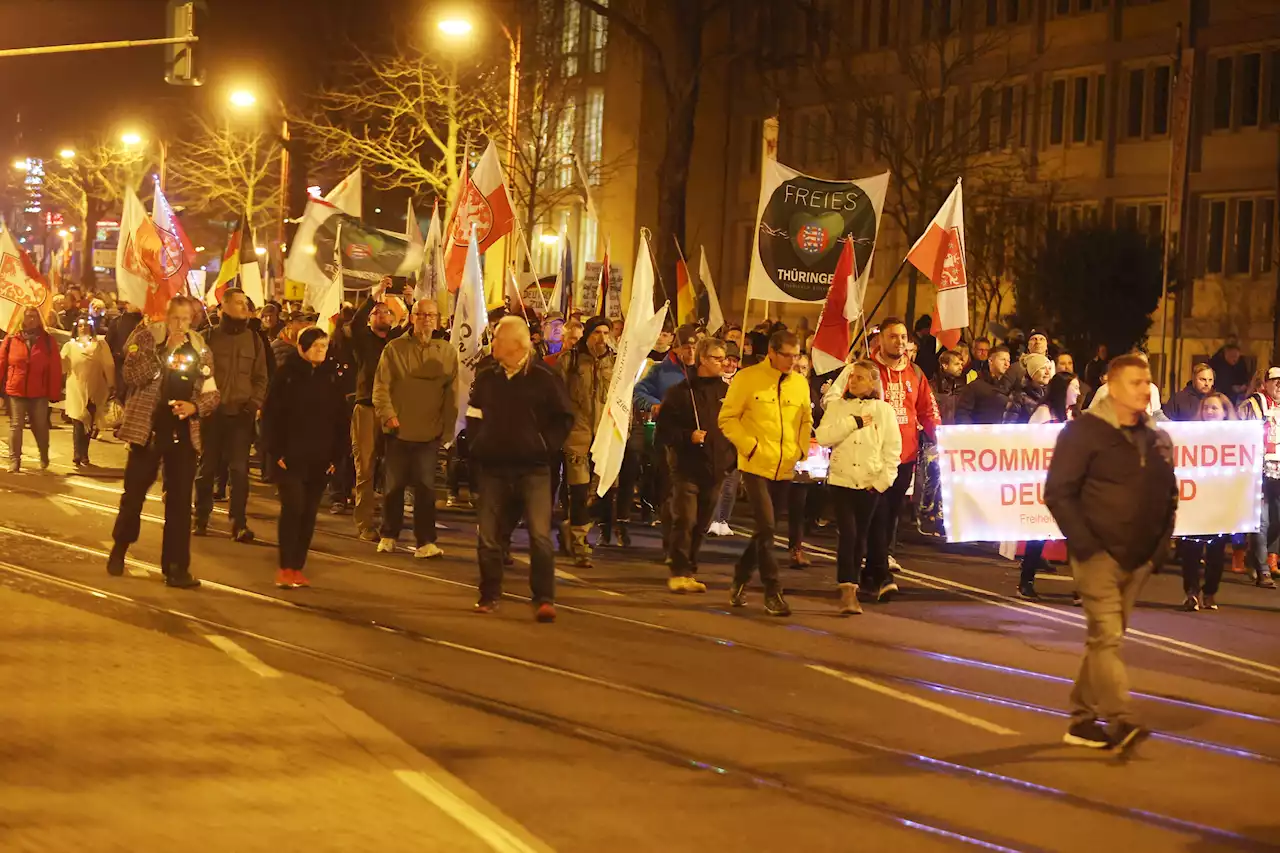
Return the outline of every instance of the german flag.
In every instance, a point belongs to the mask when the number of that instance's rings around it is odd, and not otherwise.
[[[242,247],[246,242],[250,242],[250,252],[252,252],[251,242],[246,240],[245,227],[246,218],[242,218],[240,222],[230,235],[217,277],[212,287],[206,291],[206,304],[212,307],[220,304],[226,290],[234,279],[239,275],[242,252]]]

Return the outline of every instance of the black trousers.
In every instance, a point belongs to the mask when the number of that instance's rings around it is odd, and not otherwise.
[[[1025,543],[1024,554],[1021,564],[1020,573],[1020,585],[1034,582],[1037,569],[1044,564],[1043,557],[1044,541],[1030,541]]]
[[[890,547],[893,540],[904,499],[915,468],[914,462],[899,464],[897,476],[893,484],[883,495],[876,508],[871,525],[863,583],[867,589],[877,589],[890,578],[888,563]]]
[[[677,577],[692,577],[697,573],[699,552],[710,524],[720,495],[723,479],[708,483],[701,483],[694,479],[687,478],[677,469],[672,469],[670,481],[671,530],[668,538],[669,549],[668,554],[671,559],[671,575]]]
[[[281,504],[278,528],[278,546],[279,568],[301,570],[305,567],[306,557],[313,537],[318,509],[325,492],[328,477],[325,470],[277,470],[276,482]]]
[[[873,489],[864,490],[832,486],[830,491],[835,511],[838,536],[837,561],[837,583],[858,584],[863,560],[867,551],[875,513],[881,502],[882,495]]]
[[[1181,564],[1185,595],[1189,596],[1202,594],[1216,596],[1219,588],[1225,564],[1225,550],[1230,537],[1220,536],[1209,540],[1185,538],[1179,540],[1177,547]],[[1204,565],[1203,586],[1201,582],[1201,561]]]
[[[255,416],[250,409],[232,415],[220,410],[201,422],[202,452],[199,465],[199,474],[196,480],[196,517],[203,522],[207,522],[212,512],[214,487],[220,468],[225,464],[227,469],[230,502],[228,509],[233,529],[246,527],[247,504],[249,481],[249,462],[254,432]]]
[[[754,532],[735,567],[734,583],[746,584],[757,570],[767,593],[781,592],[781,585],[778,579],[778,567],[774,552],[774,539],[776,531],[776,520],[775,507],[781,505],[785,498],[788,481],[773,481],[752,473],[742,472],[742,482],[754,521]]]
[[[414,500],[414,534],[417,548],[435,542],[437,537],[436,527],[435,488],[436,462],[440,441],[416,442],[402,440],[394,435],[388,435],[386,443],[386,451],[384,461],[386,476],[381,534],[383,538],[397,539],[404,524],[404,496],[406,488],[413,488]]]
[[[119,545],[129,546],[136,542],[140,533],[140,518],[149,488],[155,483],[162,462],[165,474],[164,513],[161,565],[165,576],[184,577],[190,573],[190,538],[192,507],[192,490],[196,468],[196,454],[191,443],[187,424],[183,422],[176,429],[158,430],[147,446],[131,445],[124,474],[124,488],[113,530],[113,540]]]
[[[803,547],[806,527],[811,521],[816,521],[820,515],[823,490],[821,484],[813,482],[798,482],[792,481],[788,487],[787,500],[788,526],[788,549],[793,550]]]

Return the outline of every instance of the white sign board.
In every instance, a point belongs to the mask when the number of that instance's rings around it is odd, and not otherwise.
[[[1044,484],[1061,424],[1021,425],[948,426],[937,429],[943,506],[948,542],[1062,540],[1062,535],[1044,502]],[[1159,424],[1172,438],[1179,497],[1175,534],[1181,536],[1257,532],[1260,520],[1263,449],[1262,423],[1258,421],[1168,422]]]

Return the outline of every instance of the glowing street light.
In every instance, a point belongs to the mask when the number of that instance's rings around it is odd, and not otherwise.
[[[246,109],[256,106],[257,98],[255,94],[248,90],[240,89],[232,92],[229,97],[229,101],[235,108]]]
[[[76,153],[73,149],[67,148],[63,148],[59,153],[60,158],[64,160],[69,160],[75,157]]]
[[[545,245],[554,245],[560,242],[560,237],[557,233],[550,232],[540,234],[540,242]]]
[[[463,19],[446,19],[438,22],[438,29],[444,34],[452,38],[458,38],[468,36],[473,30],[473,26],[470,21]]]
[[[13,161],[12,166],[15,170],[24,171],[29,171],[29,163],[24,159],[19,158]]]
[[[64,239],[68,237],[70,232],[66,229],[60,229],[57,233],[59,237],[64,238]]]
[[[142,143],[142,139],[141,135],[133,131],[129,131],[122,134],[120,138],[122,143],[127,146],[135,146]]]

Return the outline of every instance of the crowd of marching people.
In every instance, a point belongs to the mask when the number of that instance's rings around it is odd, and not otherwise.
[[[304,569],[318,511],[351,516],[355,535],[387,555],[402,547],[407,507],[413,508],[408,548],[420,560],[442,556],[436,533],[437,470],[444,470],[445,508],[477,508],[480,613],[496,609],[516,527],[527,531],[535,616],[553,621],[556,555],[588,568],[602,548],[631,548],[635,525],[658,525],[672,593],[706,593],[698,568],[705,538],[746,535],[729,593],[732,606],[745,607],[758,572],[766,613],[787,616],[781,566],[806,569],[805,536],[833,522],[838,538],[835,580],[845,615],[897,595],[895,548],[905,515],[926,539],[945,537],[946,521],[938,486],[936,428],[953,424],[1073,424],[1129,415],[1114,379],[1115,365],[1146,364],[1140,352],[1109,359],[1105,346],[1089,356],[1061,350],[1045,328],[943,348],[922,316],[913,329],[891,317],[859,339],[842,370],[814,376],[807,330],[767,322],[748,330],[681,325],[660,334],[633,391],[632,419],[618,481],[599,498],[591,451],[605,415],[623,321],[599,316],[490,312],[485,351],[467,396],[457,394],[462,372],[435,300],[417,300],[385,278],[356,305],[346,305],[331,334],[316,325],[317,318],[274,302],[254,307],[241,289],[229,288],[215,309],[175,296],[164,320],[146,320],[136,307],[67,292],[51,318],[32,308],[0,345],[0,372],[11,422],[9,472],[21,469],[24,426],[29,428],[47,468],[51,404],[62,400],[73,429],[73,464],[89,465],[91,437],[109,429],[130,448],[108,571],[122,574],[147,492],[163,471],[165,511],[162,568],[171,587],[192,587],[190,536],[207,536],[214,503],[226,500],[233,541],[253,543],[247,508],[252,467],[275,488],[280,500],[278,587],[308,587]],[[1255,419],[1265,423],[1264,510],[1259,534],[1183,537],[1177,544],[1188,610],[1214,610],[1223,572],[1251,573],[1257,586],[1274,588],[1280,532],[1280,366],[1251,371],[1239,347],[1228,343],[1209,361],[1195,365],[1187,385],[1166,396],[1143,374],[1139,401],[1142,421]],[[1018,595],[1034,600],[1036,573],[1055,570],[1044,542],[1023,542]],[[737,502],[744,502],[748,530],[730,528]]]

